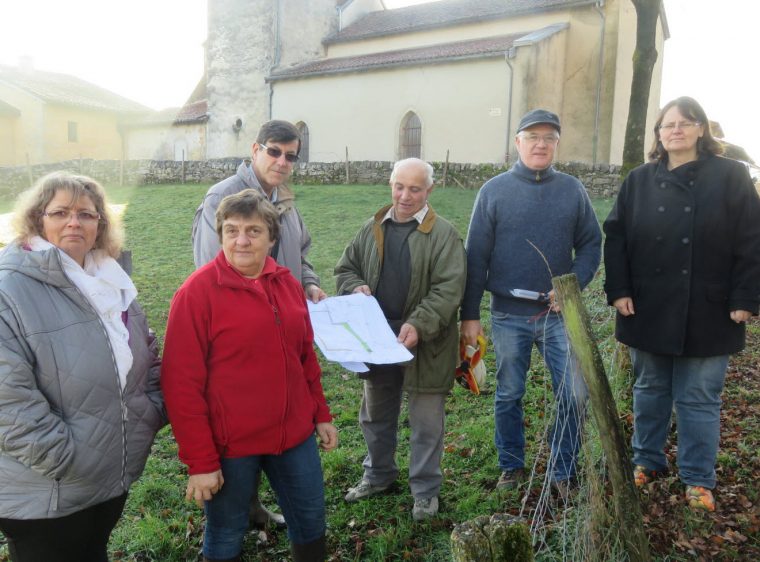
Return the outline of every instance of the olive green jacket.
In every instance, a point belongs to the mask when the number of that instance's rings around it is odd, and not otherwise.
[[[458,334],[456,316],[464,291],[466,276],[466,257],[461,237],[453,225],[438,215],[430,206],[424,220],[408,238],[411,262],[411,280],[404,310],[403,321],[414,326],[418,333],[419,343],[412,351],[414,358],[405,368],[404,389],[412,392],[445,393],[452,389],[458,357]],[[345,250],[335,269],[337,294],[349,294],[360,285],[368,285],[374,294],[377,286],[383,262],[384,228],[381,222],[390,207],[386,206],[365,223]]]

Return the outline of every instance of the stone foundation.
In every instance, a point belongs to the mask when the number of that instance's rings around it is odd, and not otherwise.
[[[180,161],[130,160],[123,163],[115,160],[98,160],[84,159],[27,167],[0,168],[0,197],[6,198],[15,195],[30,185],[30,174],[33,181],[52,171],[65,170],[90,176],[105,184],[119,184],[123,178],[123,183],[129,185],[193,183],[214,183],[234,174],[240,162],[241,158],[227,158],[202,161]],[[617,193],[621,180],[618,167],[605,165],[594,167],[579,163],[556,163],[555,168],[579,178],[592,196],[611,197]],[[326,163],[310,162],[296,164],[291,183],[296,184],[346,184],[346,163]],[[478,188],[486,181],[508,168],[489,164],[467,164],[449,163],[446,179],[446,186],[470,189]],[[382,161],[361,161],[349,163],[349,183],[377,185],[387,183],[392,169],[392,162]],[[444,179],[444,162],[434,162],[436,185],[441,186]]]

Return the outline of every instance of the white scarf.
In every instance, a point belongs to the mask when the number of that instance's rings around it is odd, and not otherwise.
[[[64,271],[69,278],[85,296],[92,305],[103,322],[116,360],[121,388],[125,388],[127,375],[133,363],[133,357],[129,344],[129,332],[122,319],[122,312],[126,310],[137,295],[137,290],[129,277],[116,261],[102,250],[92,250],[86,254],[84,269],[63,250],[57,248],[62,259]],[[33,251],[40,251],[57,247],[40,237],[36,236],[29,241]]]

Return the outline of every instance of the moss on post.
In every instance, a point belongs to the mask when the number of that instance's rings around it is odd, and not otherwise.
[[[615,404],[599,351],[593,340],[589,315],[583,303],[579,286],[575,273],[551,279],[561,308],[567,333],[573,352],[577,358],[589,391],[591,410],[598,427],[601,443],[606,456],[613,490],[613,498],[618,526],[631,562],[647,562],[651,560],[648,542],[643,529],[641,509],[636,488],[632,479],[632,468]]]

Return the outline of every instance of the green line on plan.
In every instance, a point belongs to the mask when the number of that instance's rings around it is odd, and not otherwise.
[[[372,350],[366,342],[353,330],[347,322],[341,323],[341,325],[351,334],[357,339],[364,349],[368,352],[372,352]]]

